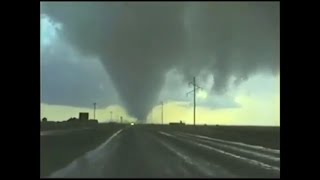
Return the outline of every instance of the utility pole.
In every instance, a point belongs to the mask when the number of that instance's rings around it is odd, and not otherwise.
[[[163,126],[163,101],[161,101],[162,109],[161,117],[162,123]]]
[[[189,85],[193,85],[193,90],[187,93],[187,97],[189,93],[193,93],[194,97],[193,95],[193,100],[194,102],[193,101],[194,108],[193,106],[194,114],[193,112],[194,116],[193,118],[194,120],[194,127],[196,123],[196,90],[198,89],[202,89],[202,88],[196,85],[196,79],[197,78],[193,77],[193,82],[189,82]]]
[[[96,107],[96,103],[93,103],[94,107],[94,118],[93,118],[95,121],[95,115]]]
[[[194,90],[193,89],[194,93],[193,92],[194,96],[194,125],[195,127],[196,115],[196,81],[195,77],[193,78]]]

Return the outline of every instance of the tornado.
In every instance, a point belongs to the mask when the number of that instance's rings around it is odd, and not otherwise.
[[[191,81],[193,76],[198,76],[203,69],[209,75],[213,75],[214,84],[211,92],[222,94],[228,91],[229,78],[235,76],[235,84],[239,84],[247,79],[252,74],[263,71],[276,75],[279,71],[280,39],[280,11],[278,2],[42,2],[41,7],[41,13],[45,14],[62,24],[61,36],[83,54],[98,56],[117,90],[129,114],[143,121],[150,110],[155,104],[164,83],[166,73],[173,68],[177,69],[184,77],[185,81]]]

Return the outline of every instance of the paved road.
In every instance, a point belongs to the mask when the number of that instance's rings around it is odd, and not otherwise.
[[[280,177],[280,150],[269,149],[261,147],[249,145],[243,143],[227,141],[198,135],[179,132],[165,132],[151,129],[141,126],[131,126],[117,132],[95,150],[89,152],[82,157],[78,158],[66,167],[53,173],[50,177],[86,177],[99,178],[103,177],[107,178],[112,177],[133,178],[156,177],[160,178],[173,177],[220,177],[224,178],[241,177]]]

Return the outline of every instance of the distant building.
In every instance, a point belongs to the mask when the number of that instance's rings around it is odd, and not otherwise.
[[[89,119],[89,113],[85,112],[80,112],[79,115],[79,120],[84,121],[88,121]]]

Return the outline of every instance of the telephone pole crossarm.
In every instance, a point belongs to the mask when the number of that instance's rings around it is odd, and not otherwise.
[[[189,94],[194,92],[195,91],[193,90],[187,93],[186,92],[187,97]],[[197,88],[195,90],[202,89],[202,88],[197,86]]]
[[[193,90],[185,94],[188,96],[188,94],[193,93],[193,98],[194,104],[193,102],[194,109],[193,107],[194,111],[194,127],[196,123],[196,93],[198,89],[203,89],[196,84],[196,79],[197,78],[193,77],[193,82],[189,82],[189,85],[193,85]]]
[[[194,92],[194,90],[191,91],[185,94],[188,96],[189,94]]]

